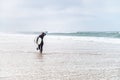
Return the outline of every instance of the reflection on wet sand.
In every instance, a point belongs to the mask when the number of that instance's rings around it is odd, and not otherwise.
[[[43,59],[43,52],[42,54],[40,53],[36,53],[37,60],[38,59]]]

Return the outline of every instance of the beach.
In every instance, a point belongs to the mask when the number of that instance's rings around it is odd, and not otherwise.
[[[90,38],[88,39],[83,37],[73,36],[65,36],[49,35],[45,36],[43,53],[41,55],[36,49],[37,45],[35,44],[34,40],[37,35],[16,34],[0,34],[0,80],[120,80],[120,43],[112,43],[109,41],[103,41],[103,38],[96,38],[96,40],[92,40],[95,38]],[[116,39],[116,41],[120,41],[118,40]]]

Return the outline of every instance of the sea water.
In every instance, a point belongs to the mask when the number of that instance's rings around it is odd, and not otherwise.
[[[67,33],[47,33],[47,36],[55,36],[52,38],[66,39],[80,40],[85,41],[91,41],[100,42],[111,43],[120,44],[120,32],[116,31],[117,32],[113,31],[99,32],[94,32],[96,31],[92,32],[81,32]],[[22,34],[32,34],[39,35],[39,32],[22,32]]]

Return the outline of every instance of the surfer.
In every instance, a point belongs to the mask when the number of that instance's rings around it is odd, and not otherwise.
[[[37,50],[40,50],[40,53],[42,53],[43,49],[44,42],[43,39],[46,34],[47,33],[43,32],[37,37],[36,44],[37,42],[38,46]],[[40,44],[38,44],[39,37],[41,40]]]

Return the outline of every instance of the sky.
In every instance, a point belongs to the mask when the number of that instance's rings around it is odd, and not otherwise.
[[[7,31],[11,32],[22,31],[27,32],[34,31],[38,32],[39,31],[58,32],[69,32],[88,31],[120,31],[120,0],[0,0],[0,31]]]

